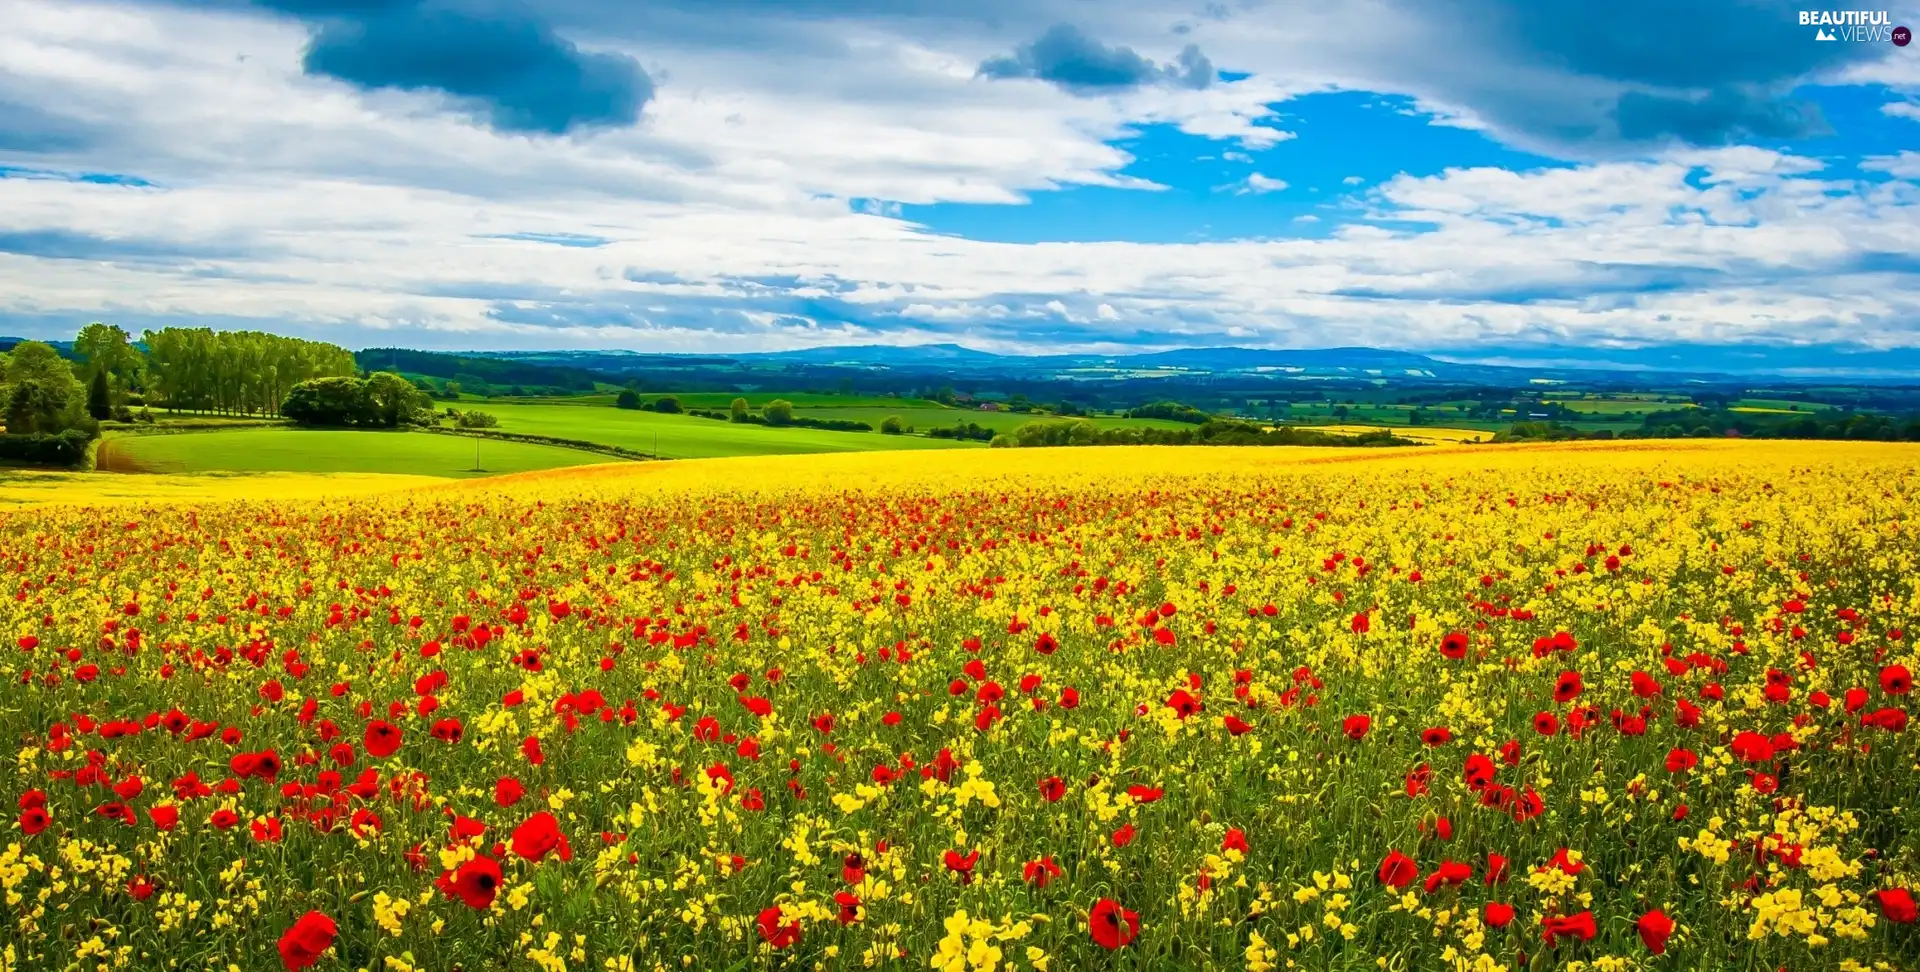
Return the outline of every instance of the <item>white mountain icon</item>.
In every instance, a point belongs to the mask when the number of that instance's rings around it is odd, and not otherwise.
[[[1835,41],[1836,37],[1829,31],[1824,28],[1820,28],[1816,35],[1816,41]]]

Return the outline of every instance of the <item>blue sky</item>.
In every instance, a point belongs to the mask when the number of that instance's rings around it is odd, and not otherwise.
[[[1755,0],[1627,0],[1610,4],[1441,0],[1162,2],[1158,0],[271,0],[0,0],[0,311],[0,333],[63,338],[86,321],[255,327],[364,345],[464,348],[611,347],[666,351],[770,350],[823,344],[955,342],[1000,351],[1369,345],[1503,358],[1680,345],[1920,347],[1920,46],[1816,39],[1795,5]],[[1920,24],[1912,3],[1887,10],[1890,23]]]

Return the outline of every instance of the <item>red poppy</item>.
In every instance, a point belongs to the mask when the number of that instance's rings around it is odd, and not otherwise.
[[[1136,832],[1134,827],[1130,824],[1125,824],[1111,835],[1111,841],[1114,847],[1122,848],[1128,845],[1134,840]]]
[[[1765,735],[1749,731],[1742,731],[1735,736],[1731,744],[1732,752],[1745,762],[1755,763],[1768,761],[1774,758],[1774,747],[1772,741]]]
[[[801,938],[802,926],[798,921],[781,924],[782,913],[778,905],[767,908],[760,912],[756,922],[758,930],[763,940],[774,950],[781,950],[791,946]]]
[[[1223,725],[1232,736],[1240,736],[1252,730],[1253,725],[1234,715],[1229,715],[1223,718]]]
[[[1371,716],[1363,714],[1350,715],[1343,721],[1342,730],[1345,735],[1354,740],[1360,740],[1366,736],[1371,726]]]
[[[1379,867],[1378,876],[1380,882],[1396,889],[1403,888],[1414,881],[1418,876],[1418,867],[1414,861],[1397,850],[1391,850]]]
[[[1876,891],[1874,895],[1881,909],[1883,915],[1889,922],[1897,924],[1913,924],[1916,920],[1916,903],[1912,892],[1905,888],[1890,888]]]
[[[1445,635],[1440,644],[1440,653],[1446,658],[1453,660],[1463,659],[1466,655],[1470,644],[1468,636],[1462,632],[1454,631]]]
[[[1235,828],[1228,830],[1222,839],[1222,852],[1230,850],[1246,854],[1250,852],[1250,847],[1245,834],[1241,829]]]
[[[1457,886],[1472,878],[1472,868],[1466,864],[1448,860],[1444,860],[1426,880],[1424,886],[1427,893],[1433,893],[1443,886]]]
[[[524,787],[515,777],[502,777],[496,782],[495,793],[495,803],[502,808],[511,806],[523,798],[525,792]]]
[[[482,855],[464,862],[454,873],[452,883],[454,893],[469,907],[482,910],[490,907],[502,882],[502,872],[499,863],[492,858]]]
[[[970,884],[974,878],[973,871],[981,853],[977,850],[965,855],[951,849],[944,852],[943,859],[944,866],[959,877],[963,885]]]
[[[1889,694],[1902,695],[1912,691],[1912,674],[1906,666],[1898,664],[1893,664],[1885,667],[1881,670],[1879,678],[1882,690]]]
[[[364,736],[363,745],[370,756],[377,759],[384,759],[394,754],[401,746],[403,739],[403,732],[401,728],[383,720],[374,720],[367,725]]]
[[[338,930],[334,920],[317,911],[309,911],[295,922],[278,941],[279,952],[285,967],[290,972],[297,972],[314,964],[334,943]]]
[[[837,907],[836,919],[840,925],[850,925],[858,923],[863,916],[861,900],[854,894],[844,891],[835,892],[834,901]]]
[[[1451,729],[1444,727],[1433,727],[1425,730],[1421,733],[1422,742],[1429,747],[1437,747],[1451,741],[1452,737]]]
[[[1542,919],[1543,939],[1549,947],[1557,945],[1557,939],[1566,938],[1576,938],[1582,941],[1591,940],[1597,933],[1597,927],[1591,911],[1584,911],[1574,915],[1547,917]]]
[[[1089,928],[1091,936],[1098,945],[1109,950],[1121,948],[1135,939],[1139,932],[1139,921],[1137,913],[1122,908],[1118,902],[1107,898],[1100,898],[1089,913]]]
[[[1512,922],[1515,916],[1515,909],[1509,904],[1498,902],[1488,902],[1484,909],[1484,920],[1487,925],[1497,928],[1503,928]]]
[[[1533,726],[1537,734],[1544,736],[1553,736],[1558,734],[1560,727],[1559,719],[1554,713],[1542,711],[1536,714],[1533,720]]]
[[[1055,877],[1061,873],[1061,869],[1050,855],[1037,860],[1027,862],[1023,868],[1023,880],[1036,888],[1044,888]]]
[[[24,833],[28,836],[34,836],[44,831],[50,822],[50,816],[44,808],[39,806],[34,806],[23,810],[20,815],[20,825]]]
[[[1641,916],[1636,923],[1636,928],[1643,943],[1652,954],[1660,955],[1665,953],[1668,940],[1675,928],[1675,922],[1660,909],[1654,909]]]
[[[545,810],[535,814],[514,830],[512,837],[512,850],[518,856],[537,863],[549,853],[558,850],[561,860],[568,861],[572,859],[570,846],[553,814]]]
[[[1694,768],[1698,763],[1698,756],[1691,751],[1683,748],[1674,748],[1668,753],[1665,763],[1666,770],[1670,773],[1679,773]]]
[[[1046,801],[1050,803],[1057,802],[1066,795],[1066,785],[1060,777],[1054,776],[1040,781],[1039,786],[1040,793]]]
[[[1570,670],[1561,672],[1556,681],[1553,694],[1555,701],[1563,703],[1568,702],[1577,697],[1583,692],[1584,688],[1582,677],[1579,672]]]
[[[177,806],[154,806],[148,810],[148,816],[158,830],[169,831],[178,825],[179,813]]]

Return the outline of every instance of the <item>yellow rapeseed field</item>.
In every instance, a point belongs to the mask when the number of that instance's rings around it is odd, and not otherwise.
[[[1371,970],[1910,969],[1920,962],[1913,893],[1920,882],[1911,674],[1920,610],[1920,452],[1896,444],[1668,442],[1373,449],[1127,447],[856,454],[595,466],[460,483],[234,479],[192,504],[193,481],[64,486],[47,501],[0,510],[0,706],[11,829],[0,841],[0,968],[253,970],[1074,969]]]

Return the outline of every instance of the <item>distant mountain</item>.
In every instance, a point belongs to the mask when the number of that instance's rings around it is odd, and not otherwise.
[[[935,364],[964,364],[989,365],[1005,360],[1007,356],[971,349],[955,344],[909,345],[908,346],[864,345],[813,348],[790,351],[741,354],[735,357],[750,359],[768,359],[819,364],[848,363],[868,365]]]

